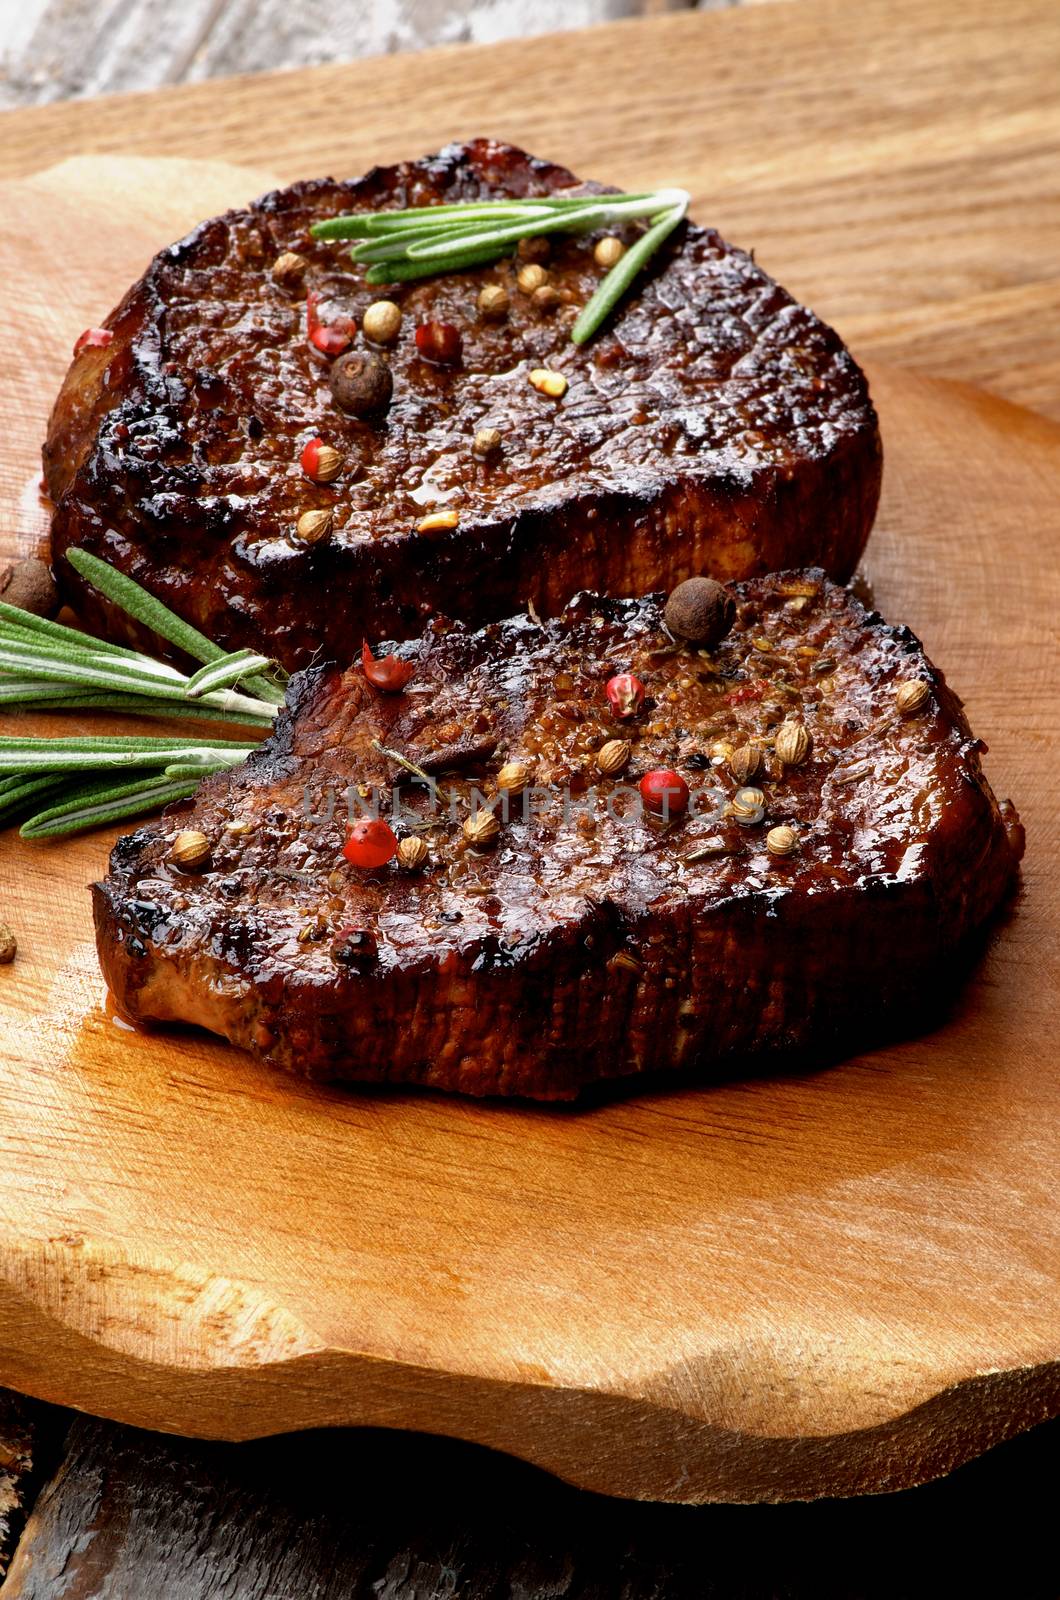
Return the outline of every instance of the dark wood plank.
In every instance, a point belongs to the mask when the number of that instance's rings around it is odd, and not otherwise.
[[[43,1473],[49,1469],[57,1450],[63,1426],[61,1414],[0,1389],[0,1579],[6,1571]]]
[[[892,1496],[805,1505],[687,1508],[611,1501],[568,1488],[525,1465],[450,1441],[372,1431],[316,1433],[237,1446],[179,1441],[82,1419],[73,1425],[63,1466],[38,1501],[0,1600],[326,1600],[662,1600],[901,1600],[905,1596],[1004,1595],[1007,1600],[1049,1600],[1057,1591],[1052,1517],[1060,1422],[1048,1424],[930,1486]]]

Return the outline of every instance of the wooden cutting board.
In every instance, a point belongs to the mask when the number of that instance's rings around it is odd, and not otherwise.
[[[1059,1253],[1055,1201],[1060,1090],[1054,1065],[1058,940],[1053,792],[1060,426],[972,389],[878,368],[871,373],[888,451],[884,502],[864,568],[883,612],[913,625],[966,700],[998,792],[1015,797],[1029,830],[1023,889],[946,1024],[929,1036],[821,1072],[634,1096],[584,1110],[484,1104],[422,1094],[326,1091],[281,1077],[197,1033],[136,1034],[112,1017],[95,959],[86,882],[102,872],[113,833],[49,847],[0,836],[0,911],[19,935],[19,957],[0,977],[0,1384],[148,1427],[233,1439],[327,1423],[369,1423],[455,1434],[528,1458],[581,1485],[621,1495],[690,1501],[788,1498],[895,1488],[936,1474],[1060,1408]],[[108,309],[155,248],[203,215],[267,186],[267,176],[204,163],[90,160],[0,188],[0,249],[8,291],[0,324],[0,373],[8,401],[0,457],[4,544],[33,550],[45,526],[36,497],[40,436],[74,336]]]

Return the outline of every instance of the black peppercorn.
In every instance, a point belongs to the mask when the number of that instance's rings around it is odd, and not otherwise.
[[[0,594],[4,602],[46,619],[54,618],[60,608],[59,596],[49,567],[43,560],[29,558],[9,567],[0,574]]]
[[[354,351],[341,357],[333,363],[329,371],[329,383],[334,401],[343,410],[354,417],[368,417],[381,415],[390,406],[393,390],[393,378],[388,364],[374,353]]]
[[[664,623],[673,637],[710,649],[729,633],[735,618],[735,602],[728,590],[716,580],[703,577],[693,577],[679,584],[670,595],[664,611]]]

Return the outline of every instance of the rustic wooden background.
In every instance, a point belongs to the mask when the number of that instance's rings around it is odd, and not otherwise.
[[[475,1448],[438,1440],[340,1431],[231,1447],[164,1439],[0,1396],[0,1571],[20,1538],[0,1600],[421,1600],[460,1595],[463,1600],[783,1600],[967,1595],[1056,1600],[1055,1498],[1059,1421],[1022,1436],[940,1482],[898,1496],[814,1505],[682,1508],[609,1504]],[[798,0],[775,23],[760,12],[706,19],[703,95],[710,97],[717,182],[709,212],[871,355],[974,381],[1059,416],[1060,205],[1057,118],[1060,11],[1050,0]],[[419,0],[328,0],[0,0],[0,106],[31,105],[73,97],[410,47],[410,18],[434,18],[422,40],[500,37],[518,27],[544,29],[639,11],[693,8],[615,0]],[[142,106],[132,135],[120,102],[36,109],[0,128],[0,170],[26,173],[81,150],[216,155],[252,162],[266,152],[284,176],[305,175],[292,146],[315,138],[321,167],[347,115],[359,146],[371,145],[371,115],[340,68],[309,83],[304,73],[279,101],[265,85],[244,84],[222,118],[195,86]],[[566,134],[551,151],[606,173],[624,85],[602,76],[608,116],[585,116],[588,71],[565,85]],[[379,160],[428,148],[443,110],[472,125],[448,56],[425,68],[403,146],[371,152]],[[543,41],[496,61],[510,103],[501,133],[530,138],[534,98],[550,80]],[[655,75],[662,47],[615,30],[615,56]],[[813,191],[824,221],[807,231],[807,194]],[[779,149],[789,196],[774,193]],[[379,89],[398,101],[392,62]]]
[[[672,11],[722,9],[740,0],[51,0],[49,0],[0,0],[0,109],[205,80],[210,78],[354,59],[453,43],[486,42],[581,27],[621,18]]]

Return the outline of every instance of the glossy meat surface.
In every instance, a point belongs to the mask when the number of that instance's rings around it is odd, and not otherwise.
[[[568,339],[572,321],[600,279],[591,236],[556,243],[545,266],[560,303],[543,311],[515,283],[521,260],[383,289],[368,289],[344,245],[314,242],[309,224],[341,212],[579,188],[571,173],[494,141],[480,140],[349,182],[303,182],[208,223],[158,255],[109,320],[113,342],[76,356],[52,417],[45,455],[57,575],[70,599],[94,624],[122,628],[61,557],[78,543],[118,565],[225,646],[266,648],[291,668],[322,658],[351,661],[363,637],[412,637],[437,613],[477,622],[508,615],[532,600],[542,615],[557,613],[580,588],[636,596],[704,571],[725,580],[812,563],[841,578],[852,572],[871,526],[879,492],[881,444],[864,377],[836,335],[709,227],[682,226],[602,332],[581,349]],[[380,294],[398,302],[404,318],[395,344],[376,351],[393,372],[394,401],[382,420],[355,420],[336,407],[328,383],[329,361],[307,341],[307,291],[319,293],[322,318],[361,317]],[[442,367],[420,358],[413,333],[425,320],[453,324],[463,338],[461,363]],[[318,436],[341,453],[344,467],[332,483],[312,483],[298,465],[303,445]],[[507,288],[511,310],[500,323],[480,316],[476,297],[487,283]],[[314,509],[332,513],[330,536],[309,546],[295,536],[299,517]],[[532,388],[528,373],[543,366],[564,374],[570,387],[559,401]],[[289,251],[306,259],[305,274],[282,283],[271,269]],[[496,427],[502,447],[484,460],[471,450],[476,430]],[[433,512],[455,512],[457,527],[420,533],[418,523]]]
[[[946,963],[1006,894],[1023,847],[1017,818],[998,809],[958,702],[908,630],[890,627],[818,571],[782,574],[738,585],[734,631],[713,653],[678,645],[664,632],[658,598],[616,602],[582,595],[562,618],[540,625],[522,616],[475,633],[438,627],[398,649],[417,666],[403,694],[380,694],[357,669],[314,668],[295,680],[277,733],[236,773],[208,780],[195,798],[119,843],[95,900],[100,959],[120,1008],[135,1021],[195,1020],[278,1065],[310,1076],[413,1082],[473,1093],[565,1098],[594,1081],[654,1070],[721,1068],[750,1056],[817,1059],[869,1045],[897,1020],[908,1022],[945,985]],[[372,805],[430,846],[424,871],[356,869],[341,857],[348,816]],[[461,825],[481,796],[496,803],[498,771],[513,761],[527,767],[532,799],[513,802],[492,846],[469,845]],[[672,767],[692,789],[690,812],[664,826],[638,806],[640,776]],[[751,817],[736,814],[733,751],[748,744],[761,751],[761,808]],[[187,828],[204,833],[212,853],[203,873],[182,873],[167,859],[174,837]],[[613,673],[632,671],[647,695],[635,719],[616,720],[604,689]],[[795,720],[813,739],[809,758],[799,766],[777,764],[777,729]],[[625,774],[602,778],[594,761],[603,743],[619,737],[633,747]],[[912,678],[931,686],[924,709],[905,718],[896,711],[895,686]],[[770,828],[791,825],[797,849],[779,858],[765,844]],[[435,778],[434,799],[395,756]]]

